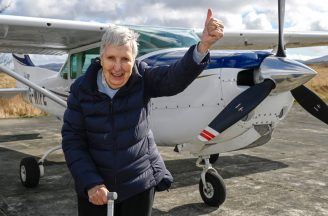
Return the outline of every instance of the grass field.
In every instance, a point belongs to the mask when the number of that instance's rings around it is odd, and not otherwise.
[[[326,64],[308,65],[316,71],[318,72],[318,75],[316,76],[307,83],[306,84],[307,87],[314,91],[323,99],[327,102],[328,100],[328,63],[324,63]]]
[[[46,113],[41,110],[37,108],[36,108],[29,103],[25,101],[21,95],[16,95],[16,96],[6,99],[8,98],[0,98],[0,118],[4,118],[25,117],[30,117],[46,115]],[[16,80],[12,78],[3,73],[0,73],[0,88],[14,88]]]
[[[37,116],[46,115],[46,113],[37,108],[35,108],[30,104],[24,101],[22,96],[18,95],[14,97],[9,99],[0,99],[0,118],[26,117],[30,117]],[[328,101],[328,63],[323,64],[309,65],[312,68],[318,72],[318,75],[307,83],[306,86],[317,93],[320,97],[326,101]],[[15,80],[12,78],[0,72],[0,88],[10,88],[15,87]]]

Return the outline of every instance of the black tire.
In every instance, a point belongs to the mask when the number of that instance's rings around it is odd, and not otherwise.
[[[32,157],[28,157],[23,159],[22,159],[20,163],[20,177],[22,184],[26,187],[32,188],[38,186],[40,178],[40,171],[38,163],[36,159]]]
[[[199,185],[199,191],[202,198],[204,202],[210,206],[218,207],[223,204],[226,198],[226,188],[223,180],[222,177],[216,174],[211,172],[207,172],[205,176],[206,183],[210,185],[211,189],[211,193],[206,193],[204,189],[202,180],[200,178]]]
[[[218,160],[219,156],[219,154],[213,154],[211,155],[210,156],[209,161],[212,165],[213,164]]]

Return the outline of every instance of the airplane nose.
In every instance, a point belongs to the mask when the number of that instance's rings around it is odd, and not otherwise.
[[[260,66],[259,71],[259,80],[260,82],[266,79],[270,79],[274,81],[277,87],[271,93],[277,92],[276,93],[285,91],[289,91],[305,83],[314,77],[317,73],[312,69],[305,65],[301,63],[284,57],[268,56],[263,61]]]

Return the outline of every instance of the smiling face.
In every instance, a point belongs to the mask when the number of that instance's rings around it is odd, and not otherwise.
[[[120,46],[113,45],[109,44],[106,47],[101,57],[101,63],[103,71],[107,84],[113,89],[117,89],[122,87],[126,84],[130,77],[132,73],[133,64],[135,59],[134,59],[132,50],[131,45],[127,44]]]

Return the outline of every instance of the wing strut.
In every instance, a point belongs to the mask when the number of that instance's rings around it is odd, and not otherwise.
[[[66,108],[67,106],[66,102],[65,101],[49,91],[43,88],[27,79],[18,74],[13,71],[2,65],[0,65],[0,71],[1,71],[7,74],[17,80],[28,86],[33,89],[40,92],[50,99],[57,103]]]

